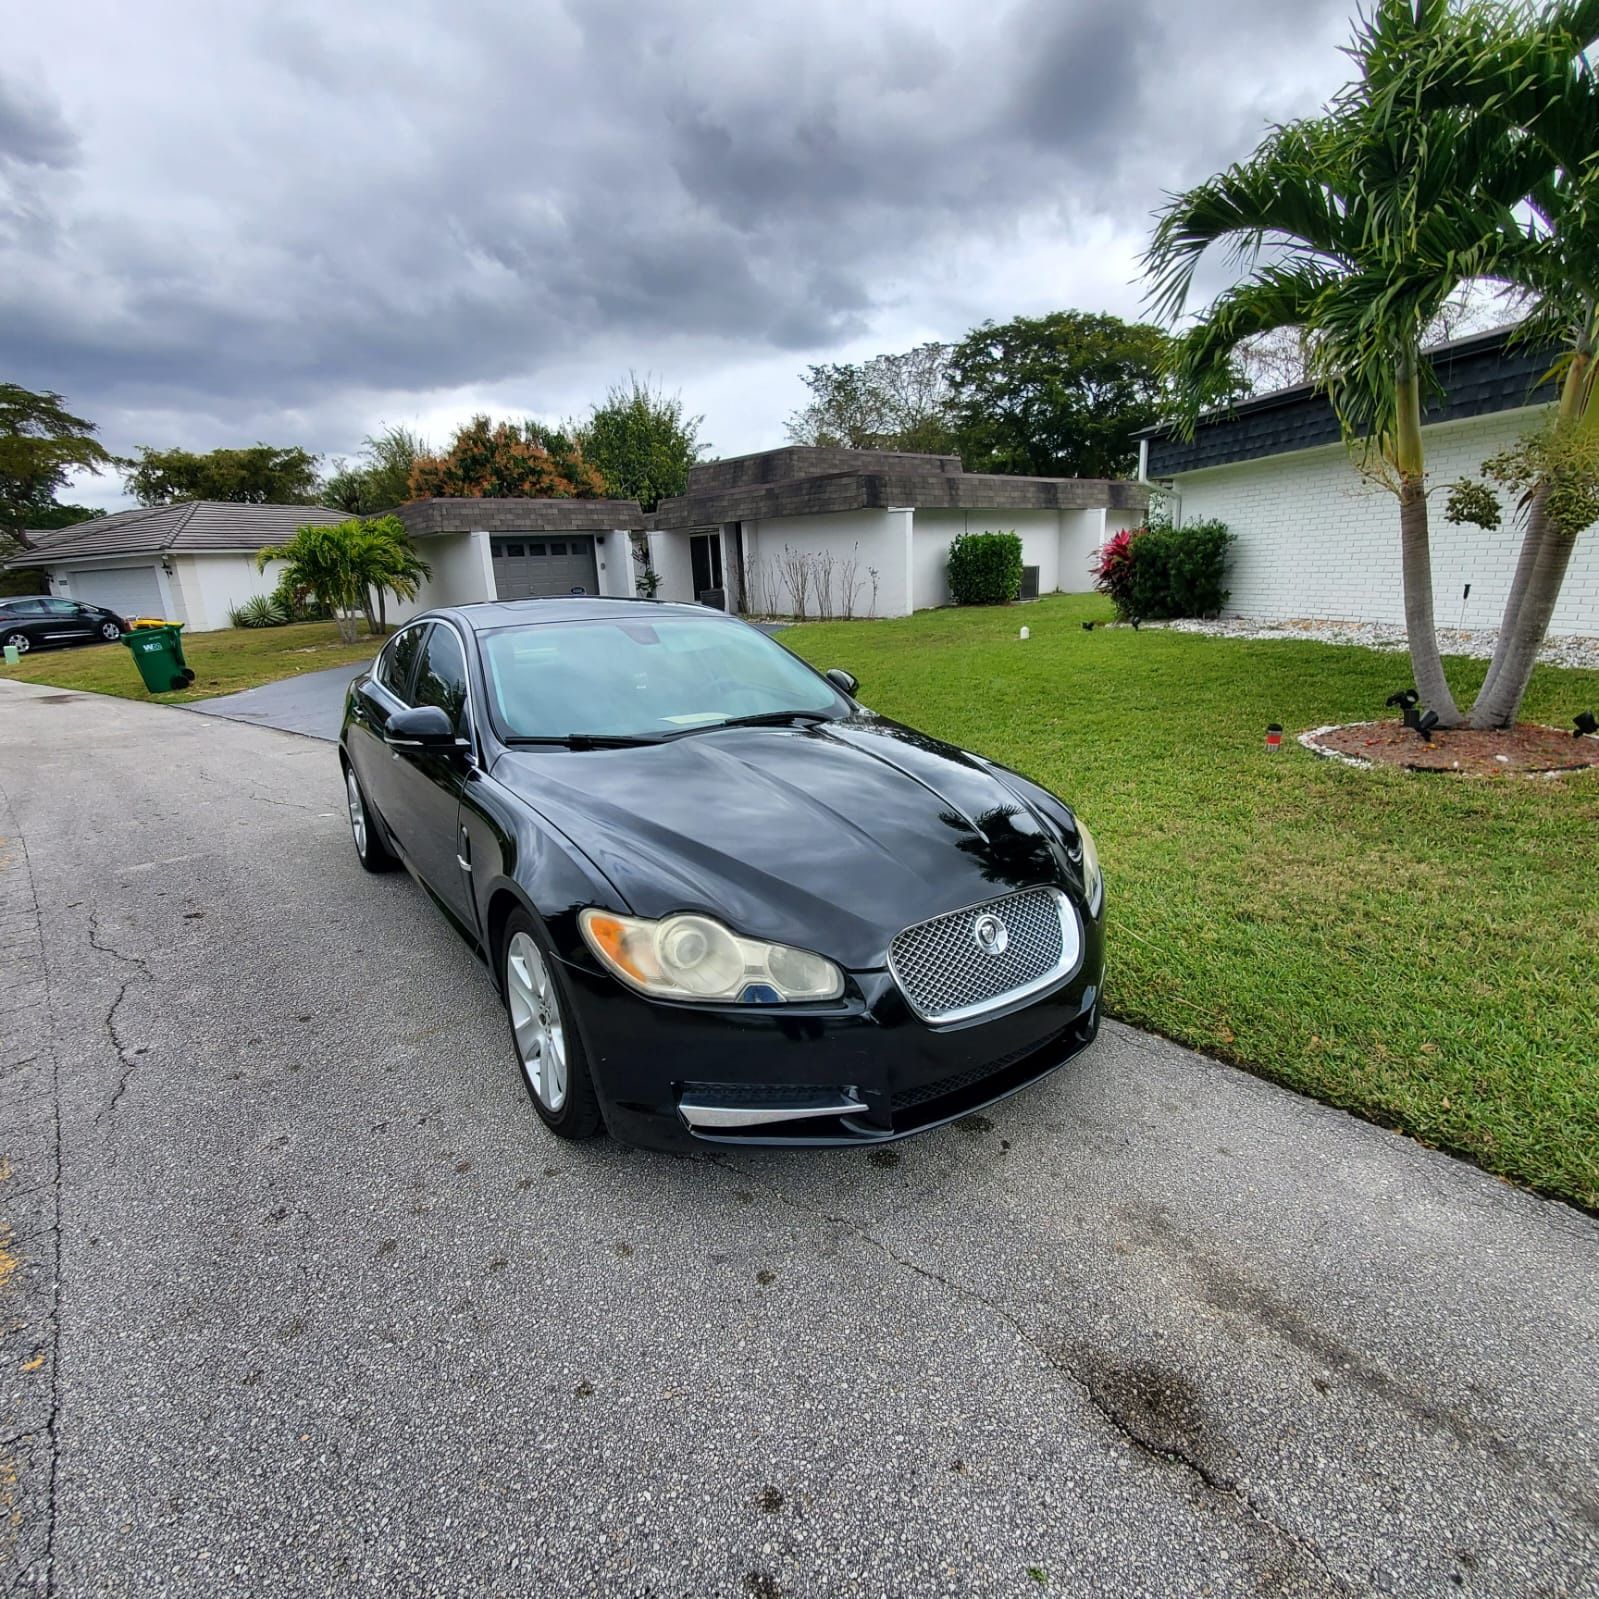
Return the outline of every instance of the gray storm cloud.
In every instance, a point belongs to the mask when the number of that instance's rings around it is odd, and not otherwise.
[[[592,390],[670,350],[674,386],[740,358],[791,352],[798,366],[956,302],[1002,316],[1030,308],[1007,283],[1017,238],[1061,237],[1057,305],[1073,304],[1080,237],[1109,229],[1132,260],[1160,194],[1248,150],[1265,119],[1311,109],[1341,76],[1334,51],[1348,1],[1197,0],[1178,9],[1148,1],[1032,0],[1005,9],[933,4],[581,4],[203,8],[156,0],[146,8],[93,8],[74,25],[33,7],[0,90],[0,368],[7,379],[62,390],[122,448],[144,415],[204,446],[244,424],[316,427],[312,448],[346,448],[371,421],[360,405],[512,383],[536,391],[543,371],[595,363]]]

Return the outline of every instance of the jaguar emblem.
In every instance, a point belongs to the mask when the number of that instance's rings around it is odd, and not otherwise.
[[[1003,953],[1008,946],[1009,938],[1008,930],[1001,919],[989,912],[977,918],[973,927],[973,936],[978,948],[986,955],[997,956]]]

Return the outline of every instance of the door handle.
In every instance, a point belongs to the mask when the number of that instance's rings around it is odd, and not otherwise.
[[[460,846],[456,856],[457,862],[463,871],[470,872],[471,868],[470,853],[470,842],[467,830],[461,826],[458,830]]]

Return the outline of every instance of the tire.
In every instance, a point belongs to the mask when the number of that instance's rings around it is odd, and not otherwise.
[[[509,916],[499,942],[499,974],[510,1026],[513,1051],[522,1081],[541,1120],[557,1136],[572,1140],[588,1139],[602,1130],[603,1120],[583,1047],[574,1024],[572,1005],[545,936],[525,911],[518,909]]]
[[[372,810],[351,764],[346,761],[344,769],[348,810],[353,840],[360,863],[367,872],[380,873],[392,870],[399,864],[382,839],[381,824]]]
[[[107,642],[114,642],[120,639],[122,631],[118,624],[109,620],[102,624],[99,630],[100,637]]]
[[[31,641],[26,634],[18,632],[7,636],[2,643],[6,646],[15,647],[20,654],[25,654],[30,650]]]

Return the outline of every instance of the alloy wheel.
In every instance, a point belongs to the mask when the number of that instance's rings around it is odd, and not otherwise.
[[[117,641],[121,635],[121,630],[116,623],[108,621],[101,626],[100,631],[102,637],[107,641]]]
[[[367,850],[367,824],[359,786],[352,768],[346,772],[348,807],[353,837],[358,853],[364,857]]]
[[[16,648],[19,653],[26,653],[31,645],[27,634],[15,633],[6,638],[4,642],[6,646]]]
[[[519,931],[511,938],[506,955],[506,990],[518,1055],[531,1089],[541,1105],[552,1115],[559,1113],[567,1100],[569,1079],[564,1024],[552,976],[539,949],[527,933]]]

